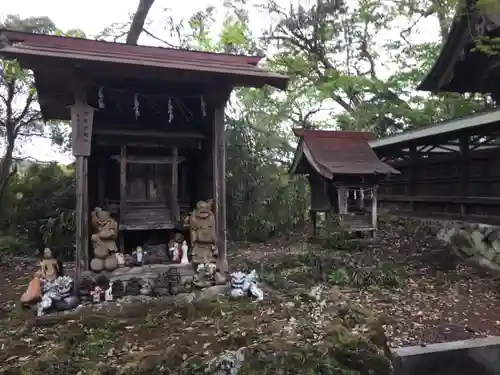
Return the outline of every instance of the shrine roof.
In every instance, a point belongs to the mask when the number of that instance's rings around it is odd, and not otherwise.
[[[460,0],[457,5],[457,9],[446,39],[443,44],[439,55],[432,67],[417,88],[419,90],[435,92],[452,92],[463,93],[468,92],[493,93],[498,90],[496,80],[489,76],[497,69],[499,58],[476,49],[478,40],[486,38],[497,38],[500,34],[500,16],[480,9],[477,5],[477,0]]]
[[[335,175],[372,175],[398,173],[398,171],[380,160],[370,146],[368,142],[375,139],[373,133],[367,132],[350,132],[295,129],[294,132],[300,139],[295,155],[294,162],[290,171],[291,174],[299,174],[298,167],[304,157],[315,171],[327,179],[335,179]]]
[[[36,68],[39,64],[33,59],[44,60],[73,61],[82,64],[86,62],[120,65],[131,65],[137,68],[160,68],[166,70],[172,75],[172,71],[188,71],[219,75],[232,78],[231,82],[236,86],[252,86],[257,87],[267,84],[285,90],[288,79],[286,76],[264,70],[256,66],[263,57],[259,56],[236,55],[195,51],[170,48],[141,46],[71,37],[27,33],[7,30],[2,30],[2,34],[7,38],[8,44],[0,49],[0,54],[9,57],[18,58],[28,68]]]

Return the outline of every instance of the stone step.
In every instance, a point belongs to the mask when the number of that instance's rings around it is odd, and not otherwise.
[[[500,374],[500,337],[496,336],[466,340],[420,346],[416,346],[393,349],[394,360],[396,375],[496,375]]]

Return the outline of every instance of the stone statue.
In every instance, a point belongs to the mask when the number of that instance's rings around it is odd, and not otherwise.
[[[195,274],[192,282],[195,287],[200,288],[206,288],[215,285],[216,264],[212,263],[201,263],[197,265]]]
[[[212,200],[206,201],[199,201],[196,206],[196,207],[186,219],[185,224],[189,225],[192,248],[192,261],[199,264],[212,263],[216,262],[216,260],[218,253],[216,244],[217,238],[215,226],[215,217],[212,211]]]
[[[180,233],[175,233],[174,237],[170,240],[169,245],[169,257],[171,261],[177,262],[180,260],[179,257],[180,252],[182,244],[184,240],[184,236]]]
[[[113,291],[113,286],[114,282],[111,280],[109,283],[109,285],[105,292],[105,301],[110,302],[112,302],[114,298],[112,291]]]
[[[48,281],[54,281],[58,277],[60,272],[59,265],[58,261],[53,257],[52,252],[50,248],[45,248],[43,254],[43,259],[40,263],[40,268],[42,278]]]
[[[118,249],[116,244],[116,240],[118,236],[118,223],[111,217],[109,212],[97,206],[92,212],[91,216],[92,226],[94,230],[94,233],[91,238],[95,256],[103,259],[107,257],[110,252],[116,253]]]
[[[181,248],[182,252],[181,260],[181,264],[188,264],[190,263],[188,257],[188,246],[186,241],[183,241],[182,244]]]

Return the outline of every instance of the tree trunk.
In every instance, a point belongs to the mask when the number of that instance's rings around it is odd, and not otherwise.
[[[0,169],[0,211],[2,207],[1,207],[6,189],[7,189],[9,182],[12,177],[16,172],[15,170],[11,171],[11,168],[13,160],[14,143],[13,141],[8,143],[7,148],[4,156],[1,162]]]
[[[146,19],[150,9],[152,6],[155,0],[140,0],[138,7],[133,17],[131,26],[127,35],[126,42],[128,44],[136,45],[141,34],[143,30]]]

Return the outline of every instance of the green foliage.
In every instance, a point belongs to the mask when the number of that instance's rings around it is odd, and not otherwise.
[[[229,232],[232,238],[262,241],[279,234],[290,232],[303,226],[307,201],[306,181],[290,182],[284,169],[275,163],[262,151],[250,132],[243,127],[238,127],[229,133],[227,159],[227,187],[228,221]]]
[[[349,283],[350,279],[348,272],[343,268],[339,268],[341,269],[332,270],[328,275],[328,281],[332,284],[339,285],[343,285]]]
[[[326,238],[322,241],[322,245],[324,249],[337,250],[351,250],[355,251],[359,250],[361,245],[359,241],[351,240],[347,233],[341,233],[330,236]]]
[[[24,248],[23,252],[39,250],[46,246],[50,247],[68,257],[72,257],[74,236],[75,181],[73,168],[63,168],[55,164],[41,165],[33,164],[22,173],[17,174],[11,182],[4,198],[9,209],[3,212],[1,216],[1,230],[4,235],[3,243],[7,242],[4,249],[14,253],[19,253]],[[6,241],[8,238],[15,239]]]

